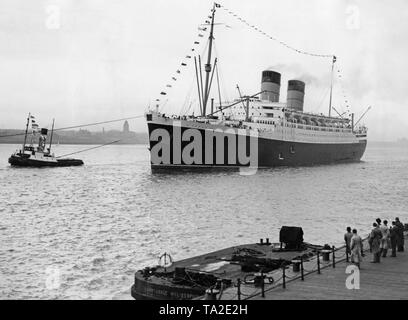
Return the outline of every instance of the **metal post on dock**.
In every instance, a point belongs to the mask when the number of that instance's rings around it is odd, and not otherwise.
[[[239,277],[237,280],[237,292],[238,300],[241,300],[241,289],[240,291],[241,287],[240,289],[241,285],[241,280]]]
[[[332,246],[332,260],[333,264],[332,262],[333,268],[335,268],[335,248],[336,247]]]
[[[318,250],[317,255],[317,266],[318,270],[317,268],[318,274],[321,274],[320,267],[320,255]]]
[[[264,288],[265,290],[264,285],[265,287],[264,279],[264,275],[262,269],[261,272],[261,286],[262,294],[262,298],[265,298],[265,292]]]
[[[285,269],[286,269],[284,264],[282,271],[283,273],[282,277],[283,281],[283,283],[282,283],[284,290],[286,287],[286,278]]]
[[[303,256],[300,257],[301,265],[301,280],[304,281],[304,271],[303,260]]]

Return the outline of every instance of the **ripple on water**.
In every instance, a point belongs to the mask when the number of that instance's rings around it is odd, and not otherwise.
[[[2,218],[0,229],[0,294],[6,299],[38,298],[59,299],[131,299],[129,292],[135,270],[156,263],[160,253],[169,252],[176,260],[233,245],[254,242],[266,237],[278,242],[279,227],[283,225],[298,225],[304,228],[306,242],[341,244],[344,226],[356,227],[364,233],[368,231],[374,218],[381,217],[390,219],[397,215],[404,221],[408,221],[408,205],[404,197],[408,192],[408,151],[400,148],[368,148],[364,163],[303,168],[285,168],[259,171],[257,175],[243,177],[235,173],[182,174],[176,175],[152,175],[148,166],[149,160],[145,146],[111,146],[82,154],[86,164],[83,168],[22,169],[0,168],[0,210]],[[47,276],[60,278],[60,286],[52,291],[46,287]],[[0,158],[7,157],[15,146],[0,145]],[[85,146],[59,146],[59,154],[72,152]]]

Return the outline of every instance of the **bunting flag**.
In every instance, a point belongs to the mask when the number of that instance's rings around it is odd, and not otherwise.
[[[351,114],[350,113],[350,100],[344,87],[343,79],[344,77],[341,72],[340,68],[335,68],[337,69],[337,73],[336,74],[339,81],[342,95],[344,99],[344,104],[346,108],[347,113]],[[337,60],[337,56],[333,56],[333,62],[334,64]]]
[[[39,128],[39,125],[35,123],[32,123],[31,126],[33,133],[34,133],[38,132]]]
[[[195,52],[195,46],[200,44],[199,39],[204,37],[204,32],[207,31],[207,27],[198,27],[199,32],[200,31],[197,35],[197,37],[196,41],[194,41],[192,49],[191,47],[191,52]],[[179,69],[175,71],[177,75],[172,77],[171,80],[173,81],[177,81],[177,77],[176,76],[181,74],[181,70]],[[187,63],[183,61],[179,64],[183,67],[187,67]],[[160,91],[160,95],[167,95],[167,90]],[[173,87],[171,84],[166,84],[165,88],[169,89]],[[185,58],[187,59],[191,59],[193,55],[186,55]],[[158,106],[160,101],[162,101],[160,99],[156,99],[157,105]],[[211,23],[211,22],[207,20],[205,20],[206,25]],[[220,5],[216,4],[215,3],[215,7],[221,7]],[[208,18],[212,19],[212,15],[209,15]],[[215,10],[211,10],[212,13]]]
[[[36,118],[32,115],[30,115],[30,118],[32,119]]]
[[[235,18],[239,21],[245,24],[249,27],[260,33],[270,39],[277,42],[282,45],[288,48],[289,49],[301,54],[306,55],[317,57],[326,58],[331,58],[333,59],[333,63],[335,63],[337,59],[335,55],[329,54],[319,54],[308,52],[301,50],[295,48],[282,41],[280,41],[277,39],[269,35],[254,25],[250,25],[247,21],[224,6],[221,7],[226,11],[224,12],[226,12]]]

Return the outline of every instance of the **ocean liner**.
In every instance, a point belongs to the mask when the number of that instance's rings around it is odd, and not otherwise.
[[[159,111],[158,104],[155,110],[149,110],[146,114],[148,129],[152,170],[171,170],[203,168],[264,168],[282,166],[298,166],[359,161],[365,152],[367,141],[367,127],[358,124],[362,118],[355,122],[353,113],[346,117],[339,113],[335,116],[331,115],[332,110],[338,111],[332,106],[333,79],[331,84],[329,110],[329,115],[308,113],[304,111],[305,82],[297,79],[289,80],[287,84],[287,98],[285,102],[280,101],[281,74],[274,70],[262,70],[260,92],[250,96],[242,96],[237,85],[240,97],[229,104],[221,103],[215,104],[210,92],[217,60],[212,64],[212,48],[214,37],[214,20],[216,9],[221,6],[215,3],[208,24],[210,28],[207,62],[204,66],[205,78],[204,86],[201,74],[201,59],[199,65],[195,57],[197,87],[200,105],[200,116],[191,115],[169,116]],[[332,55],[332,78],[336,57]]]

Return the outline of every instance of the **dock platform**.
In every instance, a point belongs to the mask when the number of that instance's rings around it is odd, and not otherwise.
[[[353,300],[370,299],[377,300],[408,299],[408,248],[403,252],[397,252],[397,257],[391,257],[391,250],[388,250],[387,258],[381,258],[381,263],[369,263],[373,260],[366,237],[363,242],[365,255],[361,264],[359,289],[347,289],[346,280],[355,272],[346,273],[346,268],[352,263],[347,261],[344,246],[335,250],[335,267],[331,256],[329,261],[323,261],[322,256],[319,257],[320,275],[317,270],[317,256],[303,263],[303,281],[301,271],[294,272],[291,268],[285,269],[285,288],[283,288],[283,269],[273,273],[276,281],[272,284],[265,283],[262,297],[262,289],[249,284],[242,284],[239,289],[235,287],[228,288],[223,292],[221,300],[227,299],[240,300],[252,299],[265,300]],[[405,244],[407,244],[407,236],[405,232]]]

